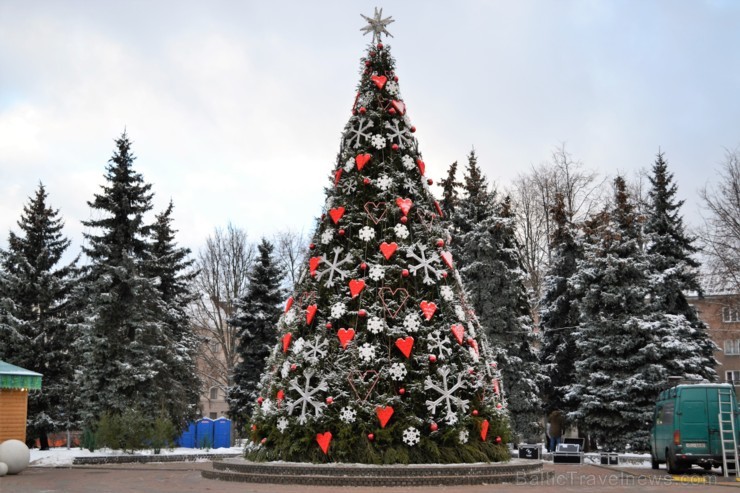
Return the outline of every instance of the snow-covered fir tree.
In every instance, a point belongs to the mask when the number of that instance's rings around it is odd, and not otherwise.
[[[613,204],[608,212],[593,218],[587,226],[583,260],[579,262],[577,271],[569,283],[578,295],[581,324],[575,335],[579,355],[575,365],[576,378],[566,397],[577,407],[569,416],[576,420],[579,427],[596,439],[598,445],[623,451],[628,443],[633,450],[647,450],[649,444],[647,423],[652,415],[656,396],[667,380],[662,344],[646,300],[649,291],[648,276],[651,261],[641,246],[640,225],[623,178],[618,176],[614,183],[615,194]]]
[[[474,151],[469,154],[464,181],[464,197],[460,199],[452,219],[454,231],[453,250],[459,259],[460,271],[470,302],[496,352],[502,368],[513,429],[524,440],[537,437],[541,434],[540,420],[542,413],[539,387],[543,384],[535,344],[536,339],[525,283],[525,274],[514,232],[515,224],[508,197],[499,203],[477,163],[477,158]]]
[[[677,188],[663,155],[659,152],[653,165],[650,178],[651,187],[648,194],[647,219],[644,230],[647,250],[650,260],[649,301],[654,320],[662,332],[661,340],[666,369],[669,375],[687,379],[715,381],[717,377],[715,369],[717,362],[714,357],[715,346],[708,333],[706,324],[699,319],[695,309],[689,305],[685,294],[692,292],[701,294],[698,272],[699,262],[691,256],[696,254],[695,239],[686,233],[680,211],[683,201],[676,199]]]
[[[543,295],[540,304],[540,325],[542,333],[542,344],[540,352],[541,371],[548,377],[543,388],[546,414],[557,409],[567,412],[572,411],[572,403],[567,403],[564,399],[565,394],[575,378],[575,362],[579,359],[574,335],[579,323],[579,316],[576,295],[568,285],[568,280],[576,273],[578,261],[582,258],[582,247],[580,241],[580,232],[571,222],[566,210],[563,195],[558,193],[550,213],[554,227],[550,242],[551,258],[543,283]]]
[[[430,192],[424,163],[401,92],[389,46],[373,41],[362,61],[362,74],[352,114],[344,130],[336,166],[331,173],[324,214],[310,244],[305,273],[288,299],[278,326],[279,341],[269,356],[251,426],[254,445],[247,456],[257,460],[328,461],[368,463],[425,463],[490,461],[507,459],[508,422],[498,368],[483,331],[468,306],[440,218],[441,209]]]
[[[84,285],[87,302],[84,331],[76,344],[82,354],[82,369],[78,373],[85,421],[90,424],[105,411],[120,413],[135,407],[148,412],[162,409],[186,411],[191,404],[187,393],[172,396],[171,389],[182,388],[182,382],[190,378],[171,367],[172,353],[178,346],[171,332],[169,305],[164,301],[159,278],[152,277],[151,272],[157,270],[157,259],[153,252],[151,236],[152,228],[144,216],[152,210],[152,189],[133,168],[134,157],[131,151],[131,143],[125,132],[116,142],[116,149],[106,169],[106,183],[88,204],[93,210],[92,219],[82,222],[86,229],[83,250],[90,261],[85,270]]]
[[[171,386],[164,390],[163,398],[164,408],[175,423],[184,427],[187,421],[194,419],[198,414],[198,406],[200,384],[196,364],[196,354],[198,346],[198,340],[187,313],[187,307],[194,299],[192,285],[196,272],[193,268],[194,261],[190,256],[190,249],[177,246],[172,215],[174,206],[171,200],[168,207],[156,216],[151,228],[152,251],[147,265],[147,275],[155,280],[165,309],[163,318],[170,344],[164,350],[162,357],[166,364]]]
[[[43,184],[39,184],[34,196],[29,199],[18,222],[19,233],[9,232],[7,250],[0,250],[0,358],[12,364],[43,374],[43,391],[33,391],[29,394],[28,409],[28,438],[39,438],[42,449],[48,449],[48,433],[76,426],[77,414],[73,371],[77,362],[75,352],[69,347],[76,336],[76,306],[73,291],[78,276],[77,259],[63,265],[62,259],[71,242],[62,234],[64,223],[57,211],[48,204],[48,195]]]
[[[444,218],[444,219],[449,220],[453,215],[456,207],[459,201],[459,189],[462,185],[462,183],[458,181],[456,176],[457,174],[458,162],[456,161],[449,166],[446,178],[441,180],[438,186],[442,188],[442,199],[440,203]]]
[[[276,327],[282,311],[280,307],[284,294],[281,288],[284,273],[279,270],[273,252],[274,246],[264,238],[258,246],[259,255],[249,276],[249,286],[246,294],[237,305],[237,316],[229,322],[237,328],[238,345],[237,350],[240,360],[235,366],[232,385],[228,391],[229,415],[234,422],[237,429],[241,430],[248,421],[258,398],[257,387],[261,376],[265,369],[265,362],[277,338],[277,331]]]

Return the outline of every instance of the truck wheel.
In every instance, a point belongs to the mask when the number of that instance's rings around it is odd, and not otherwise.
[[[679,467],[678,461],[671,457],[671,455],[667,449],[666,451],[666,461],[668,472],[671,474],[677,474],[681,472],[681,470]]]
[[[659,462],[657,458],[657,457],[651,455],[651,461],[652,469],[656,470],[659,469]]]

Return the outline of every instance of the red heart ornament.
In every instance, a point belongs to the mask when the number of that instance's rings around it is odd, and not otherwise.
[[[310,274],[313,278],[319,265],[321,261],[321,257],[311,257],[309,261]]]
[[[340,328],[337,333],[341,345],[344,350],[350,341],[354,338],[355,334],[355,330],[351,328],[350,329]]]
[[[357,297],[361,291],[365,288],[365,281],[360,279],[353,279],[349,281],[349,287],[352,298]]]
[[[422,301],[420,304],[420,307],[425,318],[428,322],[432,318],[437,309],[437,305],[433,302]]]
[[[276,397],[278,401],[280,401],[284,400],[285,395],[283,390],[278,390]]]
[[[332,439],[332,433],[328,431],[324,433],[318,433],[316,436],[316,440],[322,451],[326,454],[328,454],[328,450],[330,443]]]
[[[435,199],[434,204],[435,208],[440,217],[444,218],[444,215],[438,202]]]
[[[371,76],[371,79],[377,87],[378,89],[382,90],[387,81],[387,77],[385,76]]]
[[[281,340],[282,340],[283,352],[287,353],[290,343],[292,339],[292,333],[288,332],[283,336]]]
[[[307,325],[311,325],[314,319],[315,315],[317,311],[317,305],[315,304],[313,305],[309,305],[306,309],[306,321]]]
[[[292,306],[294,302],[294,300],[292,296],[291,296],[286,300],[285,313],[286,313],[289,311]]]
[[[405,338],[400,338],[396,339],[395,344],[398,349],[402,352],[406,358],[409,358],[414,344],[414,337],[409,336]]]
[[[479,356],[479,350],[477,341],[471,338],[471,339],[468,340],[468,344],[473,348],[477,356],[478,354]]]
[[[335,176],[334,185],[336,186],[339,182],[341,178],[343,170],[342,167],[335,172]]]
[[[380,244],[380,249],[386,259],[389,260],[397,250],[398,246],[395,242],[388,244],[386,241]]]
[[[493,390],[496,395],[499,395],[500,393],[500,387],[499,380],[497,379],[493,379],[492,383],[493,385]]]
[[[344,214],[345,212],[345,208],[343,207],[337,207],[337,208],[330,209],[329,214],[334,224],[337,224]]]
[[[459,344],[463,344],[464,330],[464,326],[460,324],[454,324],[456,325],[452,325],[451,330],[452,332]]]
[[[481,429],[480,434],[482,441],[486,441],[487,435],[489,428],[489,422],[488,420],[484,420],[481,424]]]
[[[425,174],[425,164],[422,159],[417,159],[416,164],[419,169],[422,176]]]
[[[376,409],[376,414],[380,422],[381,428],[385,428],[386,425],[394,413],[393,407],[389,406],[377,406]]]
[[[369,154],[365,153],[366,154],[358,154],[355,158],[356,166],[358,171],[361,171],[366,164],[371,160],[372,156],[373,155]]]
[[[410,210],[413,204],[412,200],[410,198],[406,198],[404,199],[400,197],[396,199],[396,203],[397,205],[400,209],[404,216],[406,216]]]
[[[394,100],[391,103],[392,107],[401,115],[404,115],[406,111],[405,103],[402,102],[402,101]]]
[[[449,269],[453,269],[453,260],[451,252],[445,251],[440,254],[444,262],[448,267]]]

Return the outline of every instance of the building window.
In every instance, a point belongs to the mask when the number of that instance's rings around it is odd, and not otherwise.
[[[724,351],[725,355],[740,355],[740,340],[724,340]]]
[[[723,307],[722,314],[723,322],[727,323],[740,322],[740,314],[738,309],[729,307]]]
[[[740,370],[733,370],[731,371],[726,371],[726,382],[732,382],[737,384],[740,385]]]
[[[210,399],[213,400],[219,399],[218,398],[218,387],[212,387],[210,390]]]

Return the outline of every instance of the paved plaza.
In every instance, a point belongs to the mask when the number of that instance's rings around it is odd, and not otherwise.
[[[664,471],[653,471],[649,469],[624,467],[612,468],[584,465],[545,464],[546,469],[555,473],[547,480],[502,484],[453,487],[357,488],[349,487],[310,487],[295,485],[270,485],[235,483],[202,479],[201,470],[211,468],[210,462],[189,463],[120,465],[57,468],[31,467],[19,475],[0,478],[0,493],[139,493],[183,493],[187,492],[256,493],[397,493],[405,492],[414,493],[456,492],[479,493],[495,491],[534,492],[542,493],[639,491],[643,493],[676,491],[729,492],[728,488],[739,487],[740,483],[724,482],[715,475],[707,475],[697,470],[692,474],[673,480]]]

